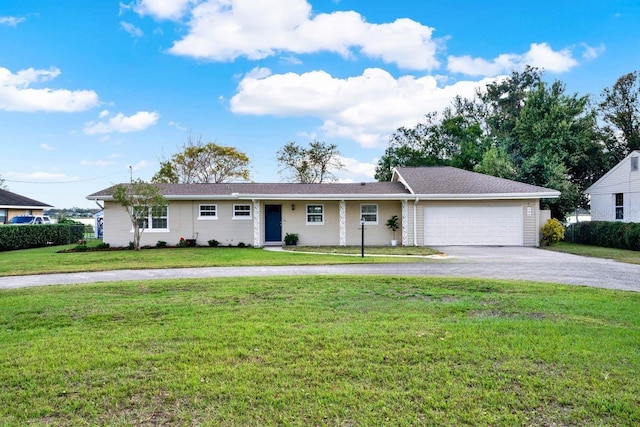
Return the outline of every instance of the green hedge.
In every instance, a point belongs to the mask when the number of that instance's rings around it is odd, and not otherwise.
[[[0,251],[3,251],[41,247],[52,245],[62,245],[74,243],[84,238],[84,225],[66,224],[53,224],[49,225],[40,225],[0,226]]]
[[[569,225],[565,233],[565,241],[569,242],[585,244],[589,245],[640,251],[640,223],[611,222],[599,221],[594,221],[590,222],[583,222]]]

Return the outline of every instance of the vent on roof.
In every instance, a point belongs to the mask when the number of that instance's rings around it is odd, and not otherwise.
[[[367,184],[365,182],[361,182],[360,184],[361,186],[365,186]]]

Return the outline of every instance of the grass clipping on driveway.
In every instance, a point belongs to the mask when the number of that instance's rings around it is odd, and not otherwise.
[[[640,421],[640,315],[640,294],[578,287],[479,280],[376,277],[297,277],[187,280],[48,287],[0,291],[0,425],[189,425],[212,426],[259,425],[452,425],[637,425]]]

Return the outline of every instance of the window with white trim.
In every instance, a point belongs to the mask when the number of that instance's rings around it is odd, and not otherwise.
[[[217,205],[215,204],[203,204],[199,205],[199,214],[198,219],[206,219],[204,220],[213,219],[217,219]]]
[[[615,196],[615,219],[618,220],[623,220],[624,218],[624,197],[623,193],[616,193]]]
[[[360,220],[364,219],[365,224],[378,224],[378,204],[360,204]]]
[[[168,205],[150,208],[142,208],[140,212],[138,223],[140,228],[146,230],[161,230],[165,231],[168,230]]]
[[[306,205],[306,224],[313,225],[320,225],[324,224],[324,205]]]
[[[233,207],[233,219],[251,219],[251,205],[249,204],[234,204]]]

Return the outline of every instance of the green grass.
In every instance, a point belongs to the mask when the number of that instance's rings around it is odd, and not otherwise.
[[[380,255],[403,256],[426,256],[440,254],[441,252],[427,247],[405,246],[371,246],[365,248],[365,255]],[[359,246],[285,246],[285,250],[301,252],[309,252],[337,254],[345,254],[356,255],[361,254],[362,248]]]
[[[60,250],[73,248],[77,245],[69,245],[16,251],[0,252],[0,276],[34,274],[137,269],[232,266],[267,266],[373,263],[406,262],[421,262],[420,258],[378,257],[361,257],[309,254],[286,252],[276,252],[250,248],[211,248],[207,247],[187,248],[145,249],[138,251],[126,250],[66,253],[56,253]],[[97,245],[99,241],[89,242],[89,246]]]
[[[143,425],[260,426],[264,425],[320,426],[392,425],[487,426],[628,426],[640,424],[640,315],[640,294],[589,288],[486,280],[338,276],[326,277],[250,278],[132,282],[22,289],[0,292],[0,426],[36,426]]]
[[[560,242],[550,247],[545,247],[545,249],[561,252],[569,253],[577,255],[600,258],[611,259],[621,262],[636,264],[640,264],[640,252],[636,251],[612,248],[594,246],[562,242]]]

